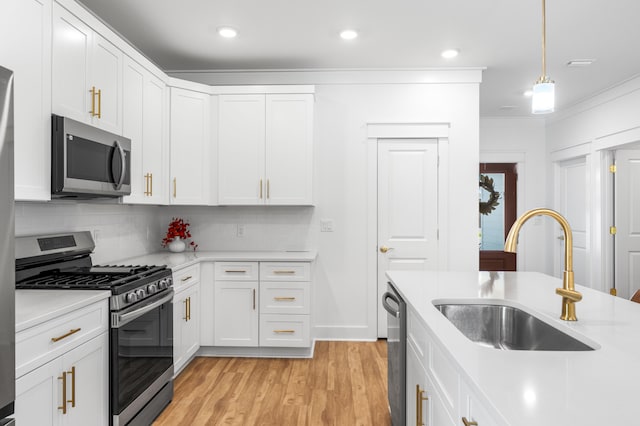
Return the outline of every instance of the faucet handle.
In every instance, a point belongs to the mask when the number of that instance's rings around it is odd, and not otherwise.
[[[561,296],[570,300],[573,302],[578,302],[582,300],[582,294],[575,290],[571,290],[562,288],[556,288],[556,294],[561,295]]]

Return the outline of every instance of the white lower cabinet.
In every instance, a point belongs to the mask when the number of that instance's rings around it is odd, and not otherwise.
[[[109,344],[107,332],[98,336],[20,377],[16,381],[15,415],[17,424],[45,426],[50,425],[109,425],[108,404],[108,352]]]
[[[174,296],[174,370],[177,375],[200,347],[200,283],[196,281],[179,289]]]
[[[214,346],[259,347],[307,347],[311,346],[310,303],[310,262],[216,262],[215,269],[214,298]]]

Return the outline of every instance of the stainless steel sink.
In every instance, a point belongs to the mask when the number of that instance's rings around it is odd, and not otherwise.
[[[563,351],[589,351],[595,349],[522,310],[512,306],[488,304],[465,304],[443,303],[434,305],[450,322],[468,338],[480,345],[505,350]]]

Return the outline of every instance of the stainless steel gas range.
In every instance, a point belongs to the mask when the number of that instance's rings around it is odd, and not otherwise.
[[[16,289],[111,290],[110,305],[110,406],[113,425],[149,425],[171,400],[173,395],[173,283],[171,270],[165,266],[93,266],[90,255],[95,247],[89,231],[73,233],[16,238]]]

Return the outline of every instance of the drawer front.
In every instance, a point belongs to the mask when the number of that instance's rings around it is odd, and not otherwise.
[[[215,262],[215,280],[234,281],[258,281],[258,262]]]
[[[260,287],[260,312],[268,314],[309,314],[310,310],[310,282],[261,282]]]
[[[429,365],[429,358],[428,356],[429,352],[428,348],[429,342],[429,335],[426,329],[418,318],[415,312],[411,308],[407,308],[407,338],[415,347],[420,361],[423,366]]]
[[[176,289],[187,286],[193,283],[199,282],[200,278],[200,268],[199,264],[195,264],[187,267],[172,271],[173,277],[174,288]]]
[[[260,346],[271,347],[310,347],[310,323],[308,315],[290,315],[260,314]]]
[[[24,330],[16,334],[16,377],[19,377],[53,359],[108,330],[109,326],[109,313],[108,300],[103,300],[73,312],[54,319],[45,323]]]
[[[260,262],[260,281],[310,281],[310,262]]]

